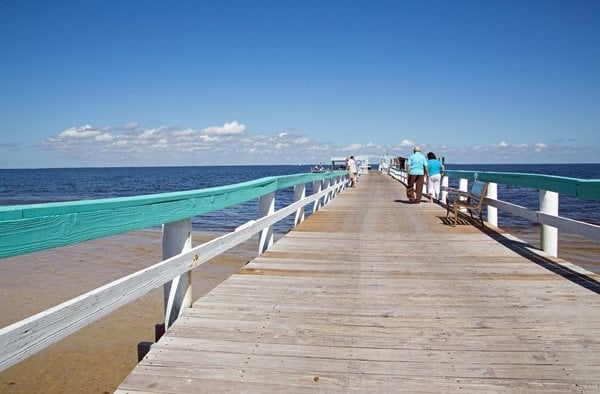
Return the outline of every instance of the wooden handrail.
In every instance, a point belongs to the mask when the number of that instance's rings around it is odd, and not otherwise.
[[[312,182],[314,190],[310,197],[298,192],[296,201],[277,211],[270,210],[261,217],[242,226],[232,232],[192,248],[183,247],[181,253],[171,256],[156,264],[114,281],[61,304],[0,329],[0,371],[8,368],[158,287],[175,283],[177,278],[248,239],[259,232],[269,231],[276,222],[302,210],[305,205],[312,204],[317,207],[328,202],[344,188],[347,177],[346,171],[265,178],[254,181],[229,186],[193,191],[130,198],[47,204],[0,208],[5,214],[0,222],[0,236],[4,256],[13,255],[75,243],[87,237],[77,233],[84,232],[90,239],[148,227],[148,223],[170,223],[185,215],[192,216],[224,208],[244,202],[253,197],[260,197],[271,194],[280,189]],[[46,222],[68,240],[44,242],[43,248],[32,246],[39,235],[52,235],[43,228]],[[174,299],[167,293],[166,322],[171,323],[170,310],[180,311],[187,299]],[[23,240],[27,247],[19,247],[17,238],[11,236],[12,229],[28,238]],[[116,233],[103,227],[111,224],[120,227]],[[130,216],[136,213],[144,216],[145,220],[135,220]],[[171,215],[160,210],[170,208],[179,210]],[[33,219],[37,225],[27,228]],[[15,220],[18,211],[23,218]],[[72,220],[76,221],[71,227],[67,224]],[[7,241],[7,247],[10,253],[3,250]],[[324,180],[328,186],[320,188]],[[150,218],[150,214],[156,214],[158,218]],[[122,214],[126,214],[126,219],[118,217]],[[54,226],[57,221],[63,226]]]
[[[445,175],[451,178],[462,178],[470,180],[477,180],[486,182],[532,188],[556,192],[561,194],[584,199],[595,200],[600,200],[600,179],[582,179],[541,174],[513,173],[478,171],[452,170],[445,170]]]
[[[147,228],[216,211],[248,201],[278,190],[300,184],[329,179],[345,175],[344,171],[301,174],[271,177],[230,185],[196,190],[139,196],[40,204],[9,206],[0,207],[0,258],[23,254]]]

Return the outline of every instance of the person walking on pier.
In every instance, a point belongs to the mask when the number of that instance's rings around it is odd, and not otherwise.
[[[407,160],[407,169],[408,179],[406,192],[409,203],[420,203],[422,196],[424,181],[425,177],[428,173],[428,163],[426,157],[422,154],[419,146],[414,146],[413,153]]]
[[[427,191],[430,204],[434,200],[439,200],[440,192],[441,179],[443,175],[444,169],[443,164],[438,160],[433,152],[427,152],[428,163],[428,167],[427,172],[428,172],[427,181]]]
[[[350,183],[350,187],[355,187],[356,185],[357,167],[356,162],[354,158],[354,156],[350,156],[347,161],[347,168],[349,173]]]

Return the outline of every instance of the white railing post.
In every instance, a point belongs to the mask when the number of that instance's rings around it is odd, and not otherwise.
[[[300,201],[305,198],[306,194],[306,186],[303,182],[302,184],[298,184],[294,186],[294,202]],[[299,225],[300,223],[304,221],[305,215],[305,207],[304,205],[296,211],[294,223],[294,227]]]
[[[323,205],[325,205],[330,201],[331,191],[330,191],[325,194],[324,199]],[[330,179],[327,179],[323,181],[323,188],[327,189],[330,185]]]
[[[167,283],[163,286],[164,296],[165,328],[170,327],[173,322],[180,316],[184,308],[188,308],[192,306],[192,275],[191,270],[187,272]],[[187,218],[179,221],[163,224],[162,233],[162,248],[163,260],[177,255],[192,248],[192,233],[191,218]]]
[[[264,217],[274,213],[275,211],[275,192],[271,192],[260,197],[259,202],[259,217]],[[259,250],[259,254],[263,253],[269,249],[273,244],[273,227],[272,225],[260,231]]]
[[[460,178],[459,181],[459,190],[466,192],[468,192],[468,179],[464,178]],[[467,212],[466,208],[462,208],[461,206],[460,211],[463,212]],[[466,200],[466,197],[457,197],[461,200]]]
[[[445,205],[446,201],[446,197],[448,193],[447,190],[447,188],[449,184],[449,179],[447,176],[443,176],[441,182],[441,186],[440,201],[444,203]]]
[[[331,178],[330,179],[330,185],[333,186],[331,193],[331,199],[335,198],[337,194],[338,190],[337,185],[337,177],[333,177]]]
[[[336,196],[341,192],[342,188],[342,178],[341,176],[337,176],[334,178],[335,186],[336,186],[334,190],[334,196]]]
[[[489,205],[487,205],[487,219],[489,224],[495,227],[498,227],[498,213],[497,208]],[[497,200],[497,183],[490,182],[488,185],[487,193],[486,197],[490,199]]]
[[[554,257],[558,257],[558,229],[549,225],[541,224],[540,233],[541,244],[542,250]],[[549,215],[558,216],[559,204],[559,194],[555,192],[543,190],[540,189],[539,193],[540,199],[540,211]]]
[[[329,200],[332,200],[336,195],[336,187],[335,189],[336,183],[336,179],[334,178],[330,178],[329,181],[329,186],[332,187],[332,188],[329,194]]]
[[[319,193],[322,189],[322,182],[319,180],[315,181],[313,181],[313,194],[315,194]],[[313,212],[315,212],[319,210],[321,206],[321,198],[318,199],[313,202]]]

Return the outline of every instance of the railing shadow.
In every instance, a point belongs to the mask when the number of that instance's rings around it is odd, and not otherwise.
[[[481,225],[479,221],[472,220],[471,218],[460,215],[459,216],[457,220],[456,225],[457,226],[466,226],[466,225],[470,226],[481,227]],[[442,222],[444,225],[453,226],[454,224],[454,217],[452,216],[447,217],[443,216],[445,217],[439,217]]]
[[[545,269],[595,293],[600,295],[600,282],[592,277],[569,268],[539,254],[535,252],[533,246],[523,241],[512,239],[482,224],[477,218],[473,218],[461,212],[458,217],[456,226],[474,226],[487,235],[505,247]],[[443,225],[453,226],[454,222],[454,216],[438,216]],[[394,202],[398,203],[409,204],[407,200],[395,199]],[[441,206],[445,208],[445,204],[438,204]]]
[[[471,225],[477,228],[494,240],[512,251],[555,274],[559,275],[568,280],[597,294],[600,294],[600,282],[589,276],[569,268],[539,254],[533,250],[533,246],[523,241],[512,239],[498,232],[491,228],[484,226],[476,219],[464,216],[460,216],[457,225]],[[444,224],[452,226],[453,222],[453,218],[442,216],[438,217]]]

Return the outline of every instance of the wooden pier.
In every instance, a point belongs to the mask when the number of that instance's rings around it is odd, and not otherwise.
[[[597,276],[557,259],[542,255],[511,236],[466,222],[454,227],[448,225],[443,208],[435,204],[406,204],[405,188],[390,177],[374,172],[361,177],[357,188],[347,190],[234,275],[200,299],[181,316],[119,387],[118,393],[315,392],[541,392],[545,393],[600,392],[600,287]]]

